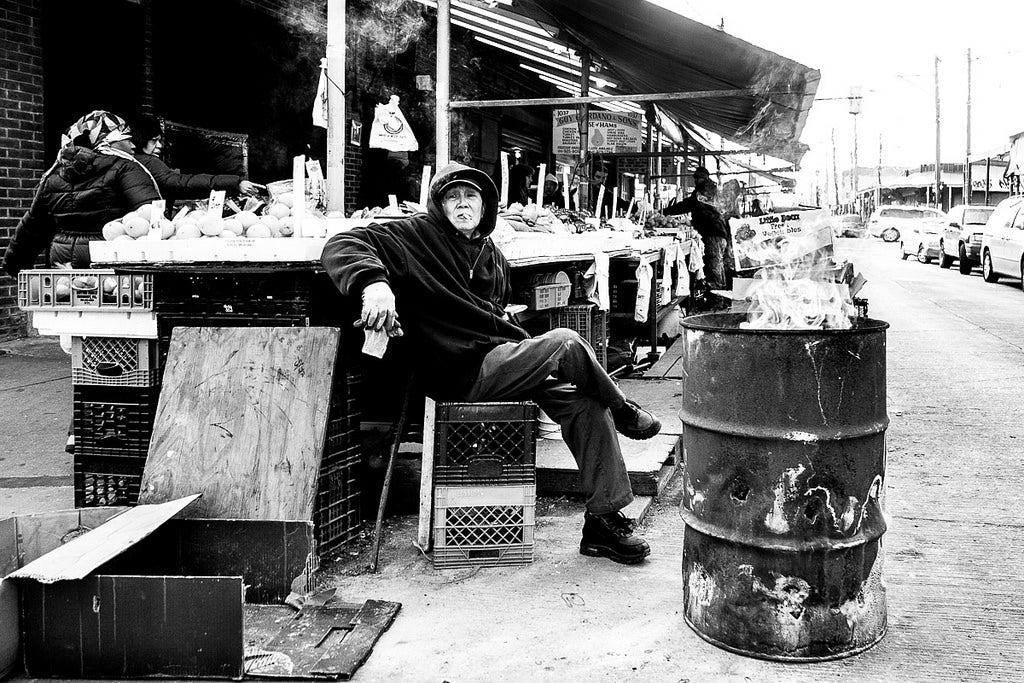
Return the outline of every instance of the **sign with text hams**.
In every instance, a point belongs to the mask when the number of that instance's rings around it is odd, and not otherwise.
[[[589,115],[588,151],[597,153],[641,152],[641,114],[612,112],[591,109]],[[579,127],[576,109],[553,109],[553,150],[554,154],[577,155],[579,151]]]

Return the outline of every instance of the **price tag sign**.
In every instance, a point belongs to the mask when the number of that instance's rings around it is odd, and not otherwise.
[[[210,192],[208,214],[213,216],[222,217],[226,193],[224,190],[214,190]]]
[[[509,156],[507,152],[502,151],[500,154],[501,180],[500,195],[500,205],[507,208],[508,204],[509,184],[508,174],[509,172]]]
[[[308,159],[305,163],[306,175],[309,180],[310,192],[315,204],[323,204],[325,192],[325,179],[321,165],[319,161],[314,159]]]
[[[164,218],[164,212],[166,208],[166,200],[155,200],[151,203],[150,222],[150,227],[148,235],[149,239],[162,239],[162,229],[160,225],[160,220]]]

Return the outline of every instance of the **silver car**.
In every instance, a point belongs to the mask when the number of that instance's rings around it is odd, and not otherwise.
[[[981,244],[984,227],[996,206],[960,205],[951,209],[947,215],[939,246],[938,263],[941,268],[949,268],[956,259],[959,264],[959,269],[962,274],[969,275],[974,267],[981,264]]]
[[[880,237],[887,242],[897,242],[902,235],[912,229],[914,225],[924,219],[942,219],[946,215],[939,210],[921,206],[899,205],[881,205],[872,213],[868,223],[868,231],[872,236]]]
[[[996,282],[1001,275],[1015,278],[1020,277],[1024,286],[1024,228],[1024,196],[1017,195],[1005,199],[998,204],[986,223],[983,233],[981,247],[982,274],[985,282]]]

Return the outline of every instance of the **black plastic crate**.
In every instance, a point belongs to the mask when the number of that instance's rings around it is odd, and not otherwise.
[[[533,402],[496,402],[474,403],[440,402],[436,404],[434,481],[438,485],[534,484],[536,480],[536,424],[538,409]]]
[[[607,355],[608,335],[607,312],[601,310],[594,304],[569,305],[553,310],[550,314],[550,328],[567,328],[576,332],[588,342],[594,350],[602,367],[607,368]]]
[[[361,462],[361,450],[358,445],[353,445],[344,451],[333,454],[330,464],[326,456],[322,462],[319,476],[314,519],[318,548],[321,553],[330,551],[357,537],[361,526],[359,470]]]
[[[157,405],[159,389],[154,387],[130,387],[75,385],[73,389],[74,403],[74,429],[76,453],[92,453],[145,458],[148,452]]]
[[[289,273],[285,274],[254,272],[158,272],[154,278],[161,294],[154,303],[155,312],[206,313],[253,313],[259,315],[289,315],[306,313],[312,299],[313,273]]]
[[[81,456],[76,452],[73,480],[74,485],[75,508],[129,505],[135,505],[138,500],[145,461],[145,458],[99,457]]]

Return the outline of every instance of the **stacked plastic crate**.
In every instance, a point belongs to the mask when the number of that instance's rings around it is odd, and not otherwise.
[[[433,560],[435,568],[461,568],[465,567],[526,564],[533,561],[536,494],[535,450],[537,406],[529,402],[501,402],[497,403],[437,403],[435,407],[434,434],[434,469]]]
[[[608,335],[607,312],[599,309],[594,303],[560,307],[550,312],[550,328],[567,328],[576,332],[589,342],[603,368],[607,368]]]
[[[19,274],[19,305],[26,310],[33,311],[34,323],[43,333],[70,335],[72,356],[75,506],[84,507],[133,504],[137,501],[159,394],[159,372],[151,276],[118,274],[111,270],[35,270]]]

